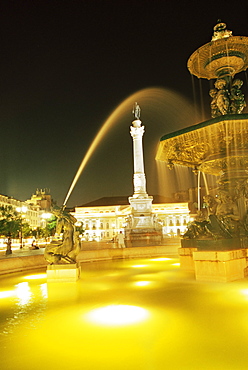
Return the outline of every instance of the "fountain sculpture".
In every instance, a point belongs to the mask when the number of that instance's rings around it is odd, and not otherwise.
[[[56,227],[56,231],[55,236],[51,243],[46,246],[44,254],[45,259],[50,263],[47,268],[47,277],[48,281],[76,281],[79,277],[80,269],[76,261],[76,258],[81,248],[78,232],[76,230],[75,223],[77,222],[76,218],[69,214],[65,212],[64,207],[60,208],[62,209],[57,210],[53,210],[53,214],[57,217]]]
[[[248,68],[248,37],[238,36],[232,36],[232,32],[227,29],[225,23],[219,22],[214,28],[212,40],[195,51],[188,60],[188,68],[191,73],[199,78],[216,79],[214,86],[210,91],[212,119],[161,137],[156,159],[167,163],[168,167],[172,169],[175,164],[191,167],[195,173],[200,173],[218,176],[218,185],[213,194],[208,191],[204,199],[205,208],[201,208],[198,199],[198,211],[194,221],[188,226],[188,230],[183,237],[179,251],[182,268],[195,270],[197,279],[205,280],[226,281],[243,278],[246,274],[247,267],[246,260],[246,250],[248,243],[248,225],[247,221],[248,189],[248,114],[242,113],[246,105],[241,89],[243,82],[233,76]]]

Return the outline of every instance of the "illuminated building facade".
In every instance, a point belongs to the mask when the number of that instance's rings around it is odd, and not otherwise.
[[[82,225],[84,230],[84,236],[85,240],[94,241],[111,241],[120,231],[124,231],[126,225],[126,221],[131,212],[131,207],[128,203],[128,197],[105,197],[79,207],[75,207],[75,210],[71,213]],[[190,216],[187,202],[173,203],[158,202],[161,197],[153,196],[155,202],[152,206],[152,214],[162,223],[163,237],[171,237],[178,236],[186,231],[187,224],[190,220]]]
[[[9,196],[3,195],[0,194],[0,207],[4,206],[12,206],[17,212],[21,212],[23,220],[28,223],[31,229],[35,229],[39,227],[45,227],[46,221],[43,216],[45,212],[49,211],[51,207],[51,196],[46,190],[38,190],[37,188],[36,194],[32,195],[31,199],[25,201],[21,201]]]
[[[52,203],[52,199],[50,194],[50,190],[48,189],[37,189],[35,193],[35,194],[32,195],[30,199],[29,198],[26,202],[33,205],[39,206],[43,211],[48,212],[51,210]]]
[[[23,220],[28,223],[31,228],[34,229],[41,226],[42,219],[41,218],[41,212],[40,207],[38,207],[34,205],[32,205],[25,201],[21,201],[13,198],[14,197],[9,197],[4,195],[0,195],[0,206],[11,206],[16,210],[20,209],[23,217]]]

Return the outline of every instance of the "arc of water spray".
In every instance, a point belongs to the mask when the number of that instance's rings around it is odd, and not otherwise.
[[[63,206],[65,206],[78,180],[82,172],[94,151],[104,136],[111,127],[113,125],[116,123],[116,118],[122,113],[126,111],[128,105],[132,106],[137,96],[140,92],[140,91],[132,95],[119,105],[105,122],[97,134],[90,146],[80,165],[80,166],[72,182],[68,192],[64,201]],[[146,89],[144,90],[148,90],[150,89]]]
[[[94,151],[101,141],[104,136],[112,126],[116,125],[120,116],[132,111],[131,110],[130,107],[132,107],[135,101],[139,101],[143,106],[151,105],[156,108],[157,113],[161,107],[167,106],[169,110],[173,112],[174,115],[178,114],[178,99],[181,98],[180,103],[183,108],[182,110],[185,111],[189,106],[189,102],[181,99],[183,98],[180,95],[165,89],[152,87],[140,90],[131,95],[127,98],[118,106],[104,123],[94,139],[85,155],[75,176],[71,184],[63,204],[64,208],[78,180],[90,158]],[[165,101],[168,101],[166,106]]]
[[[91,144],[79,167],[79,168],[72,182],[66,197],[64,201],[63,206],[65,206],[77,182],[79,178],[89,159],[93,153],[95,149],[99,143],[101,139],[105,134],[109,128],[111,126],[110,125],[112,118],[114,123],[114,116],[117,115],[118,107],[115,112],[109,117],[100,130]]]

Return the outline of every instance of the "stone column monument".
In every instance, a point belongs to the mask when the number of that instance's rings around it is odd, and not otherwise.
[[[136,102],[133,109],[134,119],[130,128],[130,133],[133,139],[133,149],[134,171],[133,179],[134,191],[133,196],[129,197],[129,202],[131,206],[131,214],[128,218],[126,232],[127,242],[127,246],[143,246],[160,243],[161,241],[161,232],[156,231],[156,221],[152,212],[152,205],[153,197],[148,195],[146,191],[146,179],[144,170],[143,147],[142,143],[144,131],[144,127],[140,119],[140,113],[141,111],[139,106]]]

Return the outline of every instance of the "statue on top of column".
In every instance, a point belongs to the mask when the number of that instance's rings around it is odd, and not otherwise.
[[[135,119],[140,120],[140,115],[141,111],[140,107],[136,101],[133,107],[132,113],[134,114]]]

